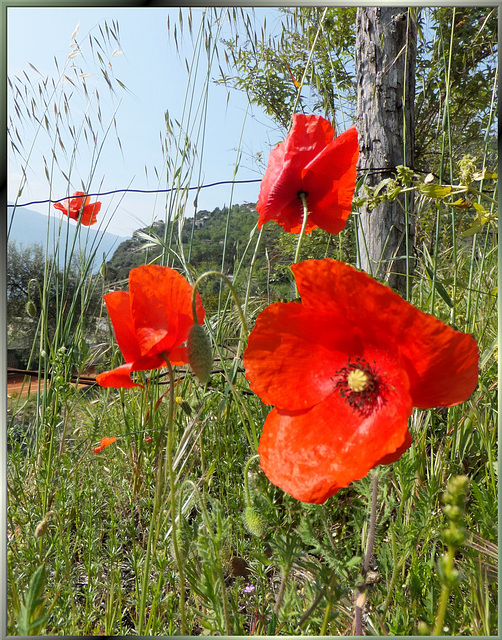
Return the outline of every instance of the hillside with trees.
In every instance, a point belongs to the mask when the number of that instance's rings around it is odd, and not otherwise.
[[[259,244],[258,239],[260,232],[257,228],[258,217],[254,204],[242,204],[229,207],[217,208],[210,212],[202,209],[195,218],[185,219],[181,234],[181,248],[178,220],[170,224],[155,222],[149,227],[137,230],[130,239],[120,244],[106,266],[106,280],[110,287],[125,287],[130,269],[139,265],[158,261],[166,248],[170,256],[170,266],[180,268],[184,264],[189,275],[194,278],[209,270],[221,271],[231,278],[238,291],[243,292],[247,286],[249,269],[254,258],[250,295],[273,302],[290,294],[292,282],[289,266],[296,247],[297,236],[281,233],[279,226],[273,221],[263,227]],[[304,238],[301,255],[302,259],[321,258],[326,256],[339,257],[340,246],[329,234],[320,229],[316,229]],[[203,282],[200,290],[204,298],[206,307],[211,311],[217,309],[220,287],[220,281],[215,279]],[[351,250],[351,229],[353,222],[349,221],[345,244],[343,250],[345,259]]]

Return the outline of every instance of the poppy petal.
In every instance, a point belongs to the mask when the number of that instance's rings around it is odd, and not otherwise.
[[[414,405],[419,408],[431,408],[437,406],[451,406],[466,400],[476,388],[478,376],[478,350],[476,342],[470,335],[454,330],[433,316],[421,311],[403,299],[389,287],[379,283],[368,275],[342,262],[326,259],[306,261],[292,266],[299,293],[306,307],[343,316],[348,323],[367,335],[366,340],[393,345],[400,353],[410,380],[410,391]]]
[[[64,200],[60,202],[56,202],[53,204],[54,208],[55,208],[61,211],[67,215],[68,213],[68,200]]]
[[[101,202],[95,202],[95,203],[84,206],[81,219],[81,223],[85,226],[89,226],[97,222],[97,215],[101,208]]]
[[[325,149],[333,140],[335,136],[335,132],[330,122],[326,118],[311,114],[294,114],[292,118],[292,125],[285,142],[285,160],[297,162],[299,166],[305,167]]]
[[[185,342],[188,337],[189,330],[193,323],[192,306],[192,287],[182,275],[173,269],[156,265],[146,265],[131,270],[129,276],[129,289],[131,297],[132,315],[136,334],[142,355],[151,355],[162,352],[169,354],[171,350]],[[204,320],[204,311],[198,293],[197,295],[197,315],[200,323]]]
[[[334,385],[333,378],[338,370],[347,362],[347,353],[361,354],[361,343],[357,336],[353,335],[349,326],[345,324],[334,325],[333,316],[322,315],[311,309],[306,309],[301,303],[274,303],[259,314],[243,358],[247,377],[254,392],[267,404],[275,404],[284,409],[293,410],[305,409],[314,405],[328,397],[333,391]]]
[[[116,341],[127,363],[137,360],[141,356],[141,352],[135,332],[131,311],[131,298],[129,293],[124,291],[118,291],[103,295],[104,299],[114,330]]]
[[[132,363],[127,363],[114,369],[102,373],[96,376],[96,380],[99,385],[104,388],[125,388],[142,387],[143,385],[133,382],[130,376],[133,367]]]
[[[99,446],[94,448],[93,451],[95,453],[99,453],[106,447],[110,445],[116,441],[118,439],[114,436],[110,437],[104,437],[102,438]]]
[[[410,432],[407,430],[403,444],[395,451],[382,457],[382,458],[378,460],[374,467],[381,465],[387,465],[392,463],[398,460],[403,454],[411,445],[412,441]]]
[[[410,392],[413,399],[414,406],[425,409],[441,406],[452,406],[467,400],[476,388],[478,380],[478,362],[479,358],[477,344],[472,336],[453,329],[432,316],[415,309],[415,313],[409,312],[409,338],[401,346],[401,350],[411,382]]]
[[[298,194],[303,191],[306,195],[309,213],[305,233],[318,226],[332,233],[337,233],[343,229],[350,211],[355,185],[358,153],[357,130],[353,127],[337,138],[331,124],[321,116],[294,114],[290,132],[284,141],[271,152],[266,172],[262,181],[257,208],[259,215],[258,228],[270,220],[276,220],[287,232],[297,233],[301,230],[303,219],[303,206]]]
[[[284,227],[285,231],[293,233],[299,233],[302,227],[303,215],[303,206],[301,201],[298,197],[298,192],[304,190],[302,182],[302,174],[305,167],[328,145],[333,141],[334,131],[330,123],[322,117],[310,115],[294,114],[292,121],[292,126],[284,142],[280,144],[271,152],[266,172],[261,184],[257,210],[260,214],[258,224],[259,228],[268,221],[275,220]],[[310,219],[304,232],[309,233],[315,226]]]
[[[61,202],[54,203],[54,207],[59,210],[72,219],[76,221],[80,221],[84,226],[89,226],[93,224],[97,221],[97,215],[101,208],[101,202],[90,204],[90,197],[83,192],[76,191],[73,195],[71,199],[66,199]],[[82,213],[80,218],[81,211]]]
[[[351,482],[362,478],[375,466],[398,450],[403,450],[408,441],[407,419],[412,413],[411,399],[407,391],[407,381],[393,371],[391,385],[385,403],[368,417],[363,417],[335,392],[328,398],[307,411],[289,412],[275,408],[270,412],[265,422],[258,450],[261,467],[272,482],[297,499],[305,502],[322,503]]]
[[[345,226],[351,210],[356,181],[356,167],[359,153],[358,136],[357,130],[353,127],[343,133],[306,167],[302,182],[304,190],[308,193],[312,193],[313,199],[308,198],[310,216],[312,223],[331,233],[339,233]]]
[[[303,206],[301,201],[298,197],[298,193],[301,189],[301,165],[284,159],[286,147],[279,145],[271,154],[267,170],[262,180],[260,189],[259,198],[256,208],[259,214],[258,228],[262,228],[263,224],[272,220],[276,220],[280,224],[289,232],[300,232],[303,215]]]
[[[188,357],[187,346],[182,346],[173,349],[169,355],[169,360],[172,366],[180,366],[185,365],[189,363]]]

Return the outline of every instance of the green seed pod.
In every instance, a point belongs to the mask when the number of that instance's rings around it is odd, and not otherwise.
[[[190,366],[201,384],[206,384],[211,373],[213,358],[210,341],[201,325],[195,324],[190,329],[187,343],[188,359]]]
[[[266,520],[262,515],[255,507],[251,506],[247,506],[244,512],[243,516],[243,520],[246,527],[249,533],[258,537],[262,537],[265,532],[266,524]]]
[[[30,298],[26,303],[25,307],[27,315],[32,318],[36,317],[37,313],[37,309],[35,304]]]

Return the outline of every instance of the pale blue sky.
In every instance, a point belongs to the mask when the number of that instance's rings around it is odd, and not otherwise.
[[[11,78],[19,77],[28,85],[24,72],[36,83],[48,78],[60,79],[54,60],[58,61],[60,71],[68,63],[65,74],[81,85],[77,88],[66,81],[59,85],[56,93],[59,112],[63,113],[62,95],[72,95],[69,122],[79,129],[87,112],[100,137],[95,100],[90,105],[77,94],[82,93],[83,72],[89,94],[98,89],[103,129],[109,125],[116,109],[117,130],[122,146],[122,156],[112,127],[106,140],[91,183],[91,191],[109,191],[120,188],[153,189],[167,186],[164,178],[159,185],[154,169],[162,173],[163,161],[160,137],[165,132],[164,115],[167,109],[173,120],[182,118],[188,75],[183,58],[192,59],[193,45],[185,25],[183,38],[178,40],[182,50],[181,56],[177,53],[172,35],[173,26],[178,22],[179,8],[69,8],[29,7],[8,9],[8,73]],[[203,184],[232,179],[239,143],[243,154],[236,180],[261,178],[263,172],[252,162],[252,156],[260,151],[266,161],[271,146],[281,139],[281,132],[259,108],[253,106],[246,116],[247,98],[243,93],[232,91],[228,103],[226,88],[210,83],[201,180]],[[45,174],[43,156],[50,163],[52,147],[57,150],[60,167],[71,179],[70,193],[80,189],[80,180],[88,183],[91,160],[91,148],[80,134],[77,156],[72,158],[72,140],[64,135],[66,121],[64,116],[59,124],[67,156],[43,128],[38,134],[28,162],[28,179],[19,202],[65,197],[69,186],[58,169],[51,178],[52,194]],[[99,224],[108,225],[108,231],[124,236],[156,219],[165,219],[165,195],[117,194],[100,198],[103,204]],[[116,46],[108,48],[108,57],[95,45],[112,75],[126,85],[128,91],[124,91],[115,83],[116,95],[112,98],[98,64],[89,47],[89,33],[102,44],[105,21],[109,26],[116,20],[120,30],[121,53],[110,56]],[[230,203],[231,189],[229,185],[202,190],[199,195],[199,209],[211,209]],[[276,9],[254,9],[255,23],[259,30],[266,15],[268,28],[278,28],[281,13]],[[16,120],[16,126],[27,153],[36,134],[32,119]],[[257,201],[259,183],[234,187],[233,202]],[[9,200],[14,202],[21,178],[20,163],[11,159],[9,167]],[[194,39],[203,8],[192,8]],[[41,213],[56,212],[50,204],[29,207]],[[75,40],[80,44],[81,54],[71,45],[73,32],[80,25]],[[191,193],[186,214],[193,215],[193,198]],[[49,101],[48,118],[54,120],[53,102]],[[192,184],[196,185],[200,165],[196,164]],[[219,75],[216,63],[211,72],[211,79]],[[40,107],[42,97],[36,92],[33,97]],[[196,109],[201,88],[194,92]],[[205,64],[205,54],[200,58],[199,65]],[[171,32],[166,26],[170,14]],[[30,62],[41,75],[31,69]],[[110,59],[112,71],[106,64]],[[184,119],[187,125],[194,120]]]

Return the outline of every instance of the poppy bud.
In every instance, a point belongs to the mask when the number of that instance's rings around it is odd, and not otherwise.
[[[36,317],[37,313],[37,309],[35,304],[30,298],[26,303],[25,307],[27,315],[32,318]]]
[[[419,621],[417,627],[418,635],[425,636],[429,636],[431,630],[428,624],[423,621]]]
[[[213,358],[210,341],[202,326],[198,324],[194,324],[191,328],[189,333],[187,345],[188,359],[190,366],[201,384],[206,384],[211,373]]]
[[[244,523],[248,531],[253,535],[260,537],[265,533],[266,524],[266,520],[262,515],[255,507],[251,506],[247,506],[244,512],[243,517]]]
[[[35,530],[35,537],[38,538],[42,537],[47,531],[48,525],[47,519],[43,519],[37,526]]]

